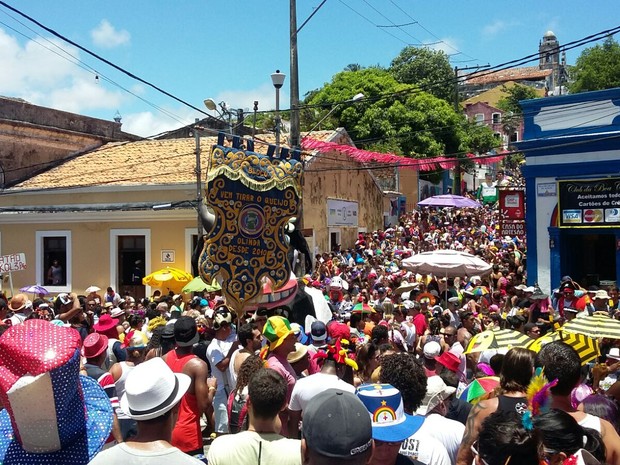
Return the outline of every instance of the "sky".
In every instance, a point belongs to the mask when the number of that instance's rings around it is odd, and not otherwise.
[[[289,0],[109,0],[104,3],[87,0],[5,0],[7,4],[85,48],[183,101],[216,117],[216,112],[207,110],[202,101],[208,98],[226,103],[228,108],[252,110],[254,101],[259,101],[259,110],[274,110],[275,92],[270,76],[277,69],[287,75],[280,97],[281,109],[289,108]],[[315,12],[298,34],[299,78],[300,99],[309,91],[322,87],[349,64],[388,66],[406,45],[425,46],[446,51],[453,66],[495,65],[538,52],[538,43],[547,30],[552,30],[562,44],[620,25],[616,0],[598,0],[594,3],[574,0],[522,1],[442,0],[429,1],[401,0],[328,0],[317,10],[324,0],[296,0],[298,27]],[[23,99],[34,104],[108,120],[120,114],[124,131],[146,137],[189,124],[204,114],[130,77],[56,37],[0,3],[0,95]],[[573,65],[583,48],[567,51],[567,63]]]

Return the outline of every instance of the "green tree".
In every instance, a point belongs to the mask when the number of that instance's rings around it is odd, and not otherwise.
[[[438,51],[425,48],[420,48],[412,46],[406,46],[397,57],[392,60],[389,70],[392,75],[401,83],[418,85],[420,89],[449,102],[453,102],[455,89],[453,70],[449,62],[448,56],[442,51]]]
[[[497,106],[498,108],[507,113],[511,113],[520,118],[522,115],[522,110],[518,101],[538,98],[539,96],[536,90],[532,87],[515,83],[514,85],[510,86],[503,85],[501,89],[507,95],[499,99]]]
[[[437,156],[441,154],[457,152],[462,148],[464,119],[447,102],[408,84],[399,83],[389,71],[376,67],[353,71],[347,71],[336,74],[330,83],[313,93],[304,103],[315,109],[314,119],[304,122],[306,131],[327,115],[329,115],[321,124],[321,130],[340,126],[345,127],[358,146],[368,149],[379,146],[397,148],[396,153],[411,157],[420,156]],[[346,102],[359,92],[363,93],[366,98],[357,102]]]
[[[587,48],[581,53],[572,69],[572,76],[573,80],[569,87],[570,93],[577,93],[587,91],[601,90],[620,86],[620,44],[610,36],[602,44]]]
[[[385,69],[374,67],[355,71],[345,71],[337,74],[322,88],[309,93],[304,103],[303,129],[308,131],[321,121],[320,129],[332,129],[340,126],[345,128],[359,147],[380,152],[390,152],[409,157],[434,157],[444,154],[475,152],[484,153],[499,144],[489,128],[468,123],[463,115],[456,112],[449,103],[411,85],[400,83]],[[353,95],[362,92],[366,98],[355,102],[348,102]]]

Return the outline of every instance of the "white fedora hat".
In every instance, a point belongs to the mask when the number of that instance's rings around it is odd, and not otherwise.
[[[173,373],[162,358],[156,357],[138,365],[129,373],[125,385],[125,392],[120,402],[121,410],[131,418],[137,420],[147,420],[159,417],[174,407],[181,399],[188,389],[191,383],[191,377],[181,373]]]

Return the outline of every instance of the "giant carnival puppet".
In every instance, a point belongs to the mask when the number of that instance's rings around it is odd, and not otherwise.
[[[199,243],[193,260],[198,273],[206,283],[215,279],[220,283],[227,302],[239,315],[262,308],[268,309],[288,308],[290,320],[304,324],[307,316],[325,318],[323,306],[315,311],[314,302],[319,302],[294,274],[294,265],[302,261],[307,269],[311,269],[312,264],[307,244],[300,231],[294,227],[301,200],[301,180],[303,169],[299,151],[281,150],[279,156],[275,156],[275,147],[270,145],[266,155],[254,152],[253,141],[245,140],[247,148],[243,151],[240,138],[234,136],[231,148],[223,145],[224,137],[220,134],[210,153],[205,200],[198,208],[206,234]]]

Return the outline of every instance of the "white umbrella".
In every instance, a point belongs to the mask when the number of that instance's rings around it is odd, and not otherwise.
[[[102,289],[96,286],[92,285],[93,286],[89,286],[85,291],[85,294],[88,294],[92,292],[97,292],[101,290]]]
[[[402,267],[408,270],[421,274],[432,274],[438,276],[454,277],[461,276],[483,275],[491,272],[492,266],[480,258],[469,253],[452,250],[436,250],[436,251],[420,253],[407,258],[402,261]]]

